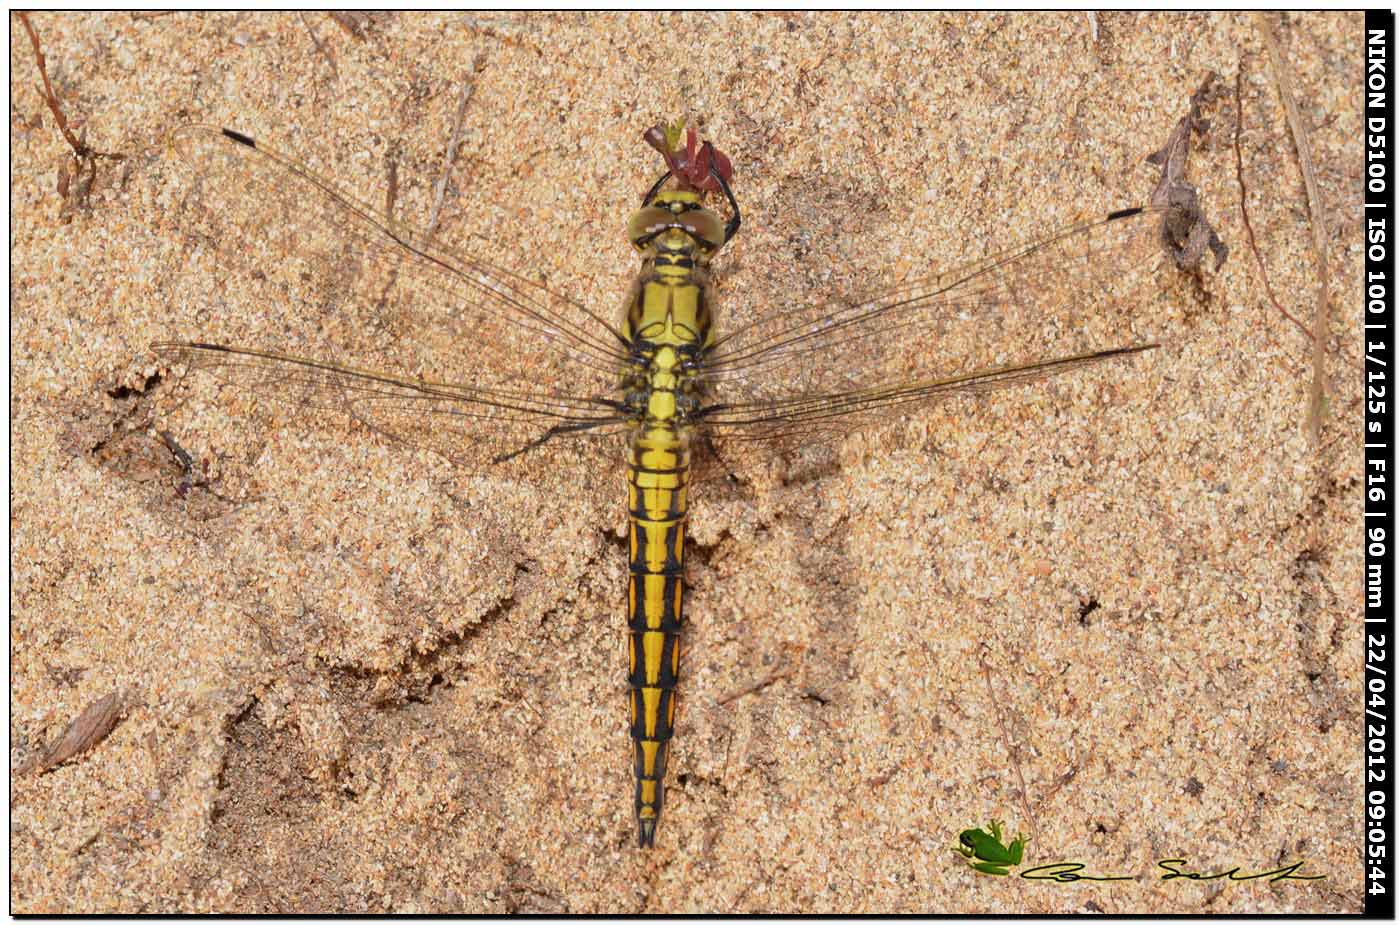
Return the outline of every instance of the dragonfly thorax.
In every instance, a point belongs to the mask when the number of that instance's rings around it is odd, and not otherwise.
[[[645,206],[634,215],[631,227],[634,244],[645,258],[626,306],[622,333],[631,346],[632,362],[624,383],[625,403],[637,420],[681,428],[698,405],[698,369],[706,350],[714,344],[708,271],[703,267],[713,249],[705,236],[713,231],[723,237],[717,215],[700,207],[695,193],[662,193],[653,201],[669,204]]]
[[[702,206],[697,192],[667,191],[658,194],[634,214],[628,228],[633,243],[644,259],[625,308],[622,335],[631,344],[634,367],[632,378],[646,381],[648,389],[666,389],[671,368],[694,367],[713,342],[709,276],[705,266],[713,252],[724,243],[724,228],[718,215]]]
[[[634,347],[633,363],[624,380],[625,404],[637,421],[676,427],[684,426],[699,404],[698,366],[695,361],[693,344],[661,344],[639,340]]]

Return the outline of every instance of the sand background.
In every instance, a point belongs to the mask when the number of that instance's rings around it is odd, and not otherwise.
[[[1305,434],[1309,342],[1270,306],[1240,218],[1234,83],[1243,67],[1240,148],[1250,216],[1274,293],[1306,319],[1316,285],[1307,202],[1282,107],[1253,21],[1239,16],[382,15],[353,34],[324,15],[34,15],[57,93],[91,146],[126,158],[102,163],[85,203],[60,197],[55,180],[69,153],[42,101],[29,41],[11,18],[12,462],[11,769],[41,753],[89,703],[121,690],[122,718],[108,738],[65,765],[11,781],[12,912],[438,912],[1355,912],[1361,908],[1360,587],[1360,15],[1287,15],[1277,25],[1316,158],[1336,315],[1329,334],[1330,413],[1316,447]],[[191,120],[230,125],[277,144],[378,202],[396,163],[400,217],[426,216],[465,77],[475,84],[440,226],[444,241],[484,235],[505,261],[547,258],[553,286],[612,308],[634,266],[622,223],[657,166],[637,136],[649,124],[690,111],[735,160],[747,227],[720,265],[726,303],[764,302],[783,284],[798,299],[980,255],[1065,221],[1148,198],[1156,173],[1146,165],[1211,69],[1229,89],[1189,164],[1209,216],[1234,253],[1197,302],[1183,302],[1171,344],[1129,365],[941,408],[841,445],[836,462],[800,476],[760,465],[733,492],[696,493],[683,708],[657,850],[635,849],[624,706],[622,470],[578,477],[538,467],[528,478],[470,474],[342,423],[312,429],[226,400],[184,401],[144,348],[167,336],[281,336],[293,353],[306,335],[235,276],[192,261],[170,216],[182,190],[160,139]],[[1133,882],[1057,884],[976,875],[951,849],[958,831],[995,817],[1032,836],[1027,863],[1074,859]],[[1303,862],[1325,881],[1160,882],[1154,863],[1172,856],[1205,871]],[[168,431],[210,485],[187,487],[159,431]]]

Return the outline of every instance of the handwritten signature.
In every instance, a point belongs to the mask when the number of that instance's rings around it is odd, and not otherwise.
[[[1297,874],[1305,862],[1299,861],[1292,864],[1253,873],[1243,873],[1239,866],[1213,873],[1205,873],[1181,868],[1188,863],[1185,858],[1170,858],[1157,861],[1157,867],[1165,872],[1160,880],[1166,881],[1182,878],[1195,881],[1205,881],[1225,878],[1238,882],[1266,878],[1271,882],[1286,880],[1310,880],[1325,879],[1326,875]],[[1137,879],[1131,875],[1109,875],[1082,873],[1087,865],[1075,862],[1059,862],[1030,868],[1020,872],[1021,879],[1046,880],[1063,883],[1085,880],[1098,881],[1115,881]]]

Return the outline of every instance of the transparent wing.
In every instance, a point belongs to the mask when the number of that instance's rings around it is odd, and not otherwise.
[[[752,401],[710,406],[702,417],[713,438],[736,442],[770,442],[788,449],[899,416],[907,416],[920,405],[959,395],[965,396],[1032,383],[1064,372],[1158,348],[1158,344],[1143,344],[1039,361],[1021,365],[983,369],[939,380],[906,383],[832,395],[800,395],[785,399]]]
[[[720,339],[705,365],[707,409],[703,417],[716,440],[763,441],[784,449],[913,412],[923,403],[1024,383],[1134,353],[1154,345],[1166,322],[1145,309],[1162,293],[1155,276],[1167,255],[1162,237],[1167,208],[1134,208],[1067,227],[1037,241],[913,283],[853,299],[757,313],[756,319]]]
[[[627,350],[616,330],[582,305],[467,253],[448,250],[298,163],[234,131],[192,125],[174,132],[169,143],[195,174],[179,209],[179,225],[195,244],[248,273],[249,285],[269,289],[268,320],[246,345],[231,348],[195,340],[157,345],[159,353],[249,392],[287,402],[307,415],[337,409],[392,437],[433,448],[462,463],[489,460],[547,436],[597,436],[611,432],[619,417],[610,403]],[[277,350],[294,331],[297,344],[310,343],[315,358],[290,356]]]
[[[168,342],[153,345],[153,350],[167,361],[209,374],[240,389],[282,400],[303,420],[316,421],[323,412],[339,412],[390,438],[430,449],[462,466],[500,462],[558,438],[591,437],[594,447],[621,459],[621,446],[614,438],[625,431],[627,419],[609,400],[571,397],[543,390],[534,394],[472,388],[459,384],[419,380],[280,354],[212,344]]]

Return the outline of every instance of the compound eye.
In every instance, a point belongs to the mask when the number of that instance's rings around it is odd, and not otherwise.
[[[724,227],[719,217],[714,212],[703,208],[686,211],[678,217],[678,224],[689,234],[712,248],[719,248],[724,243]]]
[[[643,242],[675,224],[675,217],[669,209],[652,206],[646,206],[633,213],[628,224],[628,239],[637,247],[643,246]]]

